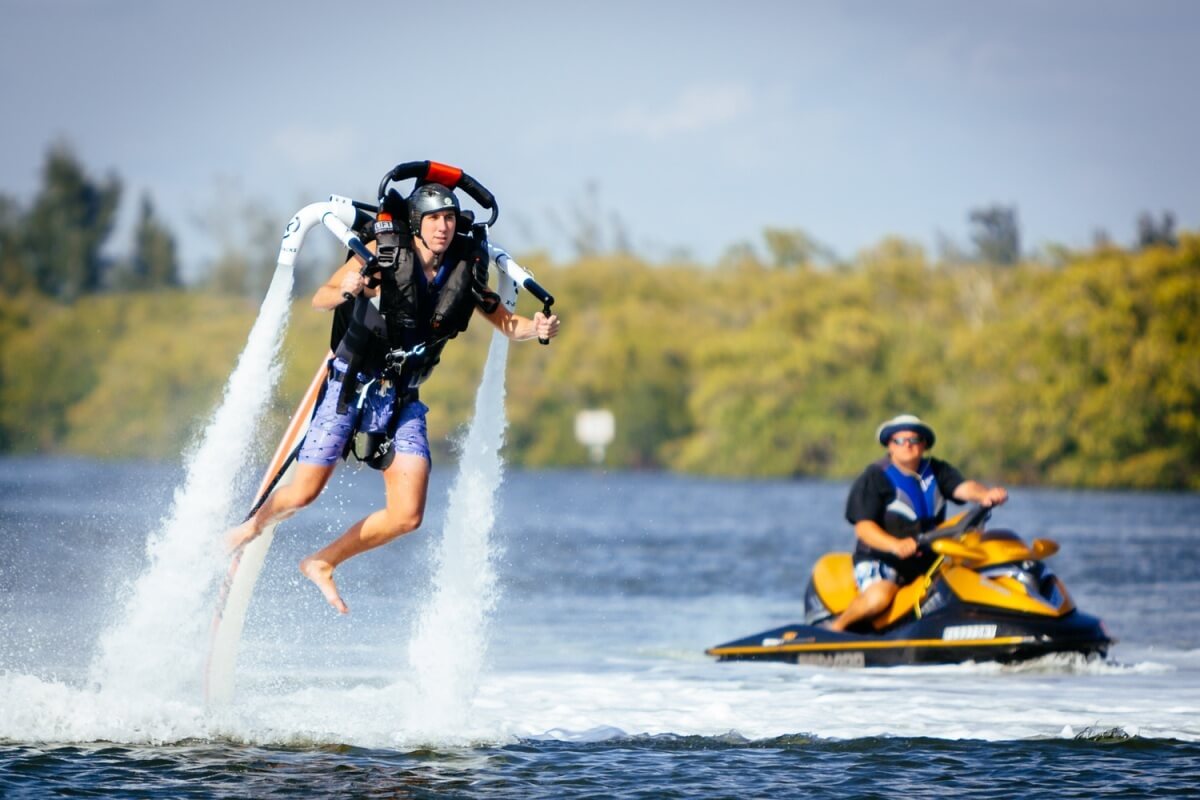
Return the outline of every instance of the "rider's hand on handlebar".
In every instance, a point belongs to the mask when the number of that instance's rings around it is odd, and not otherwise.
[[[987,490],[980,503],[984,508],[989,508],[1003,504],[1007,499],[1008,495],[1006,490],[1002,487],[993,487]]]
[[[365,279],[359,272],[348,272],[342,281],[340,286],[343,296],[356,296],[361,293],[365,285]]]
[[[916,554],[919,545],[916,539],[910,538],[897,538],[893,547],[893,554],[902,559],[911,557]]]
[[[559,318],[553,314],[547,317],[543,312],[539,311],[533,315],[533,321],[538,339],[545,341],[553,338],[558,334],[559,326]]]

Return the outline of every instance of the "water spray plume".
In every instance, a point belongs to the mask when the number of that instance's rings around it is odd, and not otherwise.
[[[244,464],[279,373],[278,353],[288,321],[293,275],[291,266],[279,266],[275,274],[244,349],[226,385],[220,405],[186,461],[186,476],[161,526],[146,542],[148,561],[145,571],[127,588],[119,618],[100,638],[100,649],[90,669],[91,680],[106,692],[184,701],[194,700],[204,658],[212,591],[223,566],[218,543],[219,532],[228,524],[237,484],[237,465]]]
[[[481,384],[477,392],[474,419],[461,445],[459,471],[449,494],[449,505],[436,558],[433,595],[419,616],[409,655],[419,712],[411,715],[412,720],[420,720],[427,734],[442,737],[459,734],[469,727],[471,705],[486,655],[489,616],[497,600],[496,579],[490,538],[495,517],[496,493],[502,478],[502,461],[499,454],[506,425],[504,408],[505,390],[504,379],[509,340],[497,333],[493,336]]]

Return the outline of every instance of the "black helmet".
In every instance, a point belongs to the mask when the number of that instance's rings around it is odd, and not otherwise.
[[[457,216],[460,209],[459,202],[451,189],[439,183],[425,183],[416,187],[408,199],[410,228],[414,236],[420,236],[421,222],[426,215],[452,208]]]

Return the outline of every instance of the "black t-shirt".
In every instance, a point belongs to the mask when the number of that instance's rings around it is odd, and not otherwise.
[[[846,518],[852,525],[864,520],[873,520],[890,534],[898,538],[914,537],[923,532],[922,526],[895,513],[888,513],[887,508],[896,498],[896,488],[885,472],[889,460],[884,459],[868,466],[851,485],[846,504]],[[909,559],[902,560],[891,554],[870,548],[858,539],[854,556],[856,562],[865,559],[882,561],[896,567],[903,575],[922,571],[929,566],[920,554]],[[965,480],[960,472],[950,464],[935,458],[929,458],[929,466],[941,494],[946,500],[961,503],[953,498],[953,492]]]

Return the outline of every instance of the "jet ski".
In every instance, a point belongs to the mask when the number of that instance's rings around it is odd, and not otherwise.
[[[1028,544],[1010,529],[983,530],[991,510],[975,506],[920,537],[921,545],[937,554],[936,562],[923,576],[900,589],[890,607],[873,620],[862,621],[845,632],[833,632],[823,626],[847,607],[857,592],[850,553],[828,553],[815,563],[805,597],[805,622],[777,627],[709,648],[706,653],[722,661],[753,660],[854,667],[995,661],[1016,662],[1055,653],[1077,653],[1103,659],[1113,641],[1100,620],[1077,610],[1063,583],[1044,562],[1060,548],[1053,540],[1038,538]]]

